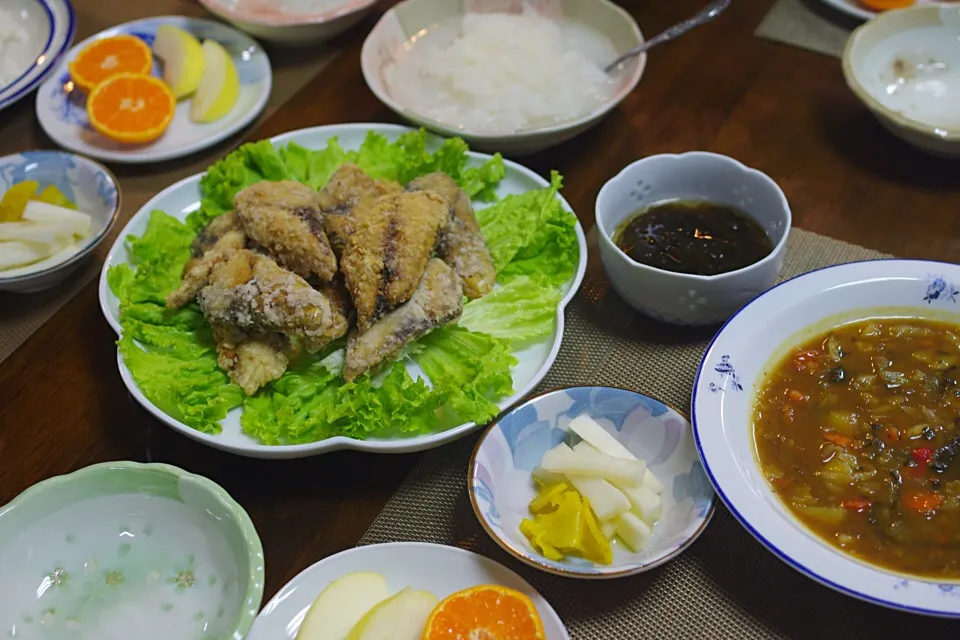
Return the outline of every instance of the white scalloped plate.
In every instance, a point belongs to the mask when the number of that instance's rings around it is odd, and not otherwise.
[[[222,423],[223,431],[215,435],[204,434],[170,417],[150,402],[140,391],[118,351],[118,365],[122,379],[135,399],[157,418],[187,436],[210,446],[244,456],[260,458],[300,458],[343,449],[383,453],[407,453],[435,448],[459,438],[477,429],[479,425],[468,423],[430,435],[399,439],[378,439],[360,440],[339,436],[307,444],[274,446],[262,445],[244,433],[240,426],[241,408],[233,409]],[[100,278],[99,293],[101,308],[108,323],[120,335],[118,301],[107,284],[106,275],[111,266],[129,262],[125,241],[127,235],[141,235],[146,227],[150,212],[158,208],[181,220],[198,207],[200,200],[199,181],[203,174],[197,174],[177,182],[155,196],[136,213],[118,236],[106,259]],[[563,298],[558,306],[556,327],[553,337],[513,353],[519,362],[512,371],[515,393],[497,403],[501,410],[508,408],[532,391],[548,372],[556,357],[561,343],[564,324],[564,309],[580,286],[587,265],[587,250],[584,232],[579,222],[576,227],[580,256],[577,272],[563,287]],[[347,124],[310,128],[290,132],[270,139],[276,145],[294,142],[311,149],[322,148],[330,138],[337,137],[344,149],[358,148],[370,130],[392,139],[412,129],[395,125],[375,124]],[[506,176],[496,192],[502,197],[548,186],[547,181],[529,169],[505,159]],[[479,164],[490,157],[484,154],[471,153],[471,162]],[[414,378],[420,373],[419,367],[412,363],[407,366]],[[566,209],[573,211],[562,197],[558,196]]]

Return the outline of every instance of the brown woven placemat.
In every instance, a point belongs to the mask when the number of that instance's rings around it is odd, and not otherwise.
[[[820,0],[777,0],[755,31],[755,35],[770,40],[781,42],[816,52],[840,58],[847,40],[852,32],[860,22],[856,19],[828,6]]]
[[[720,506],[703,536],[680,557],[662,567],[635,577],[601,582],[563,579],[534,570],[508,556],[482,531],[471,508],[465,485],[468,460],[476,441],[475,436],[426,454],[360,541],[360,545],[394,541],[422,541],[465,547],[500,561],[523,575],[551,602],[575,640],[774,638],[876,639],[895,637],[898,629],[910,632],[912,637],[955,636],[957,624],[892,612],[839,595],[790,569],[765,550]],[[637,315],[609,290],[591,233],[591,262],[581,290],[567,310],[564,339],[557,360],[539,389],[588,384],[618,386],[645,392],[677,407],[687,408],[698,363],[715,329],[693,331],[662,326]],[[880,257],[884,254],[800,230],[793,231],[782,276],[788,277],[833,264]]]

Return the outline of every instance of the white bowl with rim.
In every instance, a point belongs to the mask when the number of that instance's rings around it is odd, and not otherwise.
[[[691,326],[715,324],[724,321],[744,305],[775,283],[781,271],[792,221],[791,211],[783,191],[769,176],[726,156],[704,152],[691,152],[678,155],[666,154],[647,157],[629,165],[602,187],[597,198],[595,212],[601,258],[612,286],[625,301],[642,313],[663,322]],[[672,272],[636,262],[615,245],[613,238],[620,225],[640,210],[670,200],[705,201],[734,207],[758,222],[770,238],[773,249],[765,258],[749,266],[722,274],[706,276]]]
[[[241,30],[257,38],[280,44],[300,46],[318,44],[341,34],[361,21],[376,4],[376,0],[343,0],[338,2],[301,0],[200,0],[201,4],[210,12]]]
[[[625,64],[618,73],[615,91],[603,104],[581,117],[549,126],[532,128],[506,133],[473,131],[431,119],[393,97],[387,87],[384,68],[409,52],[413,40],[421,38],[431,29],[471,11],[488,12],[492,11],[519,12],[524,3],[514,1],[466,0],[405,0],[388,10],[365,39],[361,56],[361,65],[366,83],[379,100],[407,121],[444,135],[461,137],[474,149],[521,155],[537,152],[570,139],[597,124],[638,85],[646,64],[646,54],[641,54]],[[643,43],[644,38],[635,20],[622,8],[609,0],[541,0],[530,5],[543,16],[573,19],[610,39],[618,55]]]
[[[76,19],[74,10],[69,0],[4,0],[0,8],[5,23],[0,25],[0,110],[17,102],[39,86],[56,67],[61,59],[72,45],[76,28]]]
[[[847,43],[842,57],[844,76],[849,87],[887,129],[914,147],[932,154],[947,157],[960,157],[960,30],[960,4],[923,4],[904,9],[884,12],[855,30]]]
[[[0,199],[10,187],[23,181],[37,181],[41,190],[53,184],[82,212],[92,216],[91,230],[85,238],[77,243],[75,252],[69,255],[59,254],[60,260],[47,259],[35,264],[0,271],[0,291],[31,293],[51,288],[70,276],[107,236],[118,218],[122,201],[118,182],[110,170],[99,163],[85,157],[62,151],[36,150],[0,157]]]
[[[691,416],[696,444],[710,481],[735,518],[776,556],[805,575],[840,592],[868,602],[913,613],[960,619],[960,579],[928,579],[900,573],[857,559],[821,539],[796,518],[771,488],[758,461],[754,432],[755,400],[768,372],[793,349],[843,323],[882,317],[914,317],[960,325],[960,265],[933,261],[888,259],[857,262],[824,268],[787,280],[753,301],[725,324],[707,349],[694,383]]]
[[[582,579],[614,579],[638,574],[662,565],[676,557],[689,547],[705,529],[714,512],[715,498],[696,453],[690,422],[682,413],[649,396],[620,388],[583,386],[559,389],[536,396],[501,416],[481,437],[469,462],[467,486],[473,509],[482,527],[498,545],[515,558],[539,570],[558,576]],[[572,555],[555,562],[543,556],[533,548],[519,529],[522,519],[530,518],[529,503],[538,493],[530,473],[539,465],[546,451],[562,442],[570,443],[569,422],[580,415],[588,415],[649,468],[662,484],[663,516],[656,522],[648,547],[636,553],[622,544],[613,544],[613,561],[606,566]]]

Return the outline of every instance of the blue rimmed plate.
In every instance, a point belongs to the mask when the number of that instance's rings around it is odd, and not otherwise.
[[[919,614],[960,618],[960,580],[951,582],[920,579],[877,567],[846,554],[818,538],[790,513],[768,485],[757,459],[753,429],[755,397],[767,370],[793,347],[842,323],[878,317],[917,317],[960,324],[960,264],[909,260],[880,260],[844,264],[804,274],[779,285],[752,301],[725,324],[708,349],[698,372],[693,395],[692,416],[697,447],[709,477],[721,498],[744,527],[780,559],[807,576],[843,593],[879,605]]]
[[[530,566],[560,576],[589,579],[609,579],[637,574],[663,564],[681,553],[703,532],[713,513],[715,498],[696,453],[690,423],[682,414],[657,400],[628,390],[606,387],[576,387],[553,391],[533,398],[504,415],[485,432],[475,450],[468,469],[468,490],[475,513],[486,532],[507,552]],[[652,539],[645,550],[636,554],[622,545],[615,545],[612,565],[600,565],[574,556],[558,561],[548,560],[534,550],[519,530],[520,521],[530,517],[528,506],[537,491],[530,475],[548,450],[569,438],[568,425],[573,418],[584,414],[594,419],[634,455],[644,461],[663,484],[664,515],[655,525]]]
[[[37,94],[36,107],[37,116],[46,133],[60,146],[91,157],[121,163],[147,163],[164,161],[184,156],[211,146],[246,127],[261,113],[270,95],[272,84],[272,73],[269,59],[261,47],[250,37],[231,27],[214,21],[177,16],[166,16],[129,22],[101,32],[81,42],[68,53],[53,75],[44,82]],[[125,144],[113,141],[96,132],[88,122],[85,105],[85,93],[71,83],[67,65],[82,48],[94,40],[121,34],[136,35],[151,45],[161,24],[173,24],[193,33],[199,40],[212,39],[222,44],[231,55],[238,72],[241,84],[239,99],[230,112],[218,121],[201,124],[194,123],[189,119],[190,99],[179,101],[172,124],[158,140],[144,144]],[[155,62],[154,75],[160,76],[160,64]]]
[[[5,23],[0,25],[0,111],[26,96],[46,79],[72,44],[76,26],[75,14],[69,0],[5,0],[0,7],[0,18]]]

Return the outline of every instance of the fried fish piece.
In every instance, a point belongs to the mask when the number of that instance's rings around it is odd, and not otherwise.
[[[202,311],[209,322],[232,325],[248,333],[276,332],[301,339],[308,352],[315,352],[330,342],[345,335],[349,327],[343,308],[324,293],[313,288],[299,276],[280,267],[268,257],[243,249],[213,268],[209,284],[200,291],[198,298]]]
[[[345,357],[344,376],[348,381],[377,368],[385,362],[394,359],[407,344],[444,325],[458,320],[463,310],[463,292],[458,276],[445,262],[431,257],[413,295],[406,303],[389,313],[361,335],[354,331],[349,338]]]
[[[364,332],[387,311],[409,300],[417,287],[427,263],[434,251],[440,231],[449,220],[449,209],[442,197],[430,191],[400,192],[381,197],[354,220],[356,226],[347,243],[341,259],[341,268],[356,311],[359,331]]]
[[[325,230],[335,254],[340,258],[347,241],[354,228],[353,210],[362,202],[371,203],[382,196],[403,191],[402,186],[395,182],[375,180],[365,173],[354,163],[345,163],[334,172],[327,184],[318,194],[320,210],[324,215]]]
[[[324,229],[323,216],[320,212],[318,194],[306,185],[293,181],[261,181],[243,189],[234,197],[234,203],[248,236],[275,257],[278,264],[304,278],[316,275],[324,281],[332,280],[337,270],[337,262]]]
[[[474,214],[469,196],[444,172],[435,172],[410,181],[407,188],[414,191],[429,189],[441,195],[449,204],[452,215],[450,221],[441,233],[438,249],[438,253],[443,260],[453,268],[460,277],[465,295],[470,299],[480,298],[492,290],[497,277],[492,258]]]
[[[254,333],[249,334],[236,327],[214,322],[211,326],[217,345],[218,364],[239,387],[248,395],[253,395],[263,386],[281,377],[288,367],[292,350],[291,341],[284,335],[273,332]]]
[[[248,239],[236,211],[229,211],[215,218],[198,234],[191,247],[192,258],[184,265],[183,278],[179,287],[168,295],[166,302],[167,308],[179,308],[190,302],[208,282],[211,272],[215,265],[225,260],[231,255],[246,246]]]

